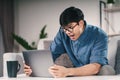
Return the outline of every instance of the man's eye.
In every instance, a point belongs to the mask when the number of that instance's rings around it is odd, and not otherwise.
[[[72,29],[72,27],[67,27],[70,29]]]
[[[64,30],[67,30],[65,27]]]

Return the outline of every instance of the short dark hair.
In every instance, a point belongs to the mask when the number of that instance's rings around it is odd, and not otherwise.
[[[79,22],[80,20],[84,20],[84,15],[82,11],[78,8],[72,7],[70,7],[66,9],[61,13],[60,18],[60,24],[61,26],[65,26],[72,22]]]

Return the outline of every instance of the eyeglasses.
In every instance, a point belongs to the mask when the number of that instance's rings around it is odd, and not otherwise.
[[[65,32],[69,31],[67,32],[73,32],[73,29],[79,24],[77,24],[73,26],[68,26],[65,28],[66,27],[61,27],[64,31]]]

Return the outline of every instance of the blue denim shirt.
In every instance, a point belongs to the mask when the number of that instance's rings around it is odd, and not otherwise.
[[[70,39],[62,29],[59,29],[59,31],[54,39],[54,40],[51,45],[50,48],[51,51],[53,56],[54,61],[56,61],[54,60],[62,54],[65,53],[67,53],[70,58],[72,62],[75,67],[79,67],[90,63],[98,63],[102,65],[108,64],[107,56],[108,44],[108,38],[105,32],[99,28],[95,26],[91,25],[86,25],[86,26],[84,31],[78,39],[74,41]]]

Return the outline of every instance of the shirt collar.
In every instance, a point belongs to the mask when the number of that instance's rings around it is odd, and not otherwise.
[[[88,29],[89,31],[88,27],[87,23],[83,32],[77,40],[74,41],[77,42],[85,42],[86,38],[88,34]]]

